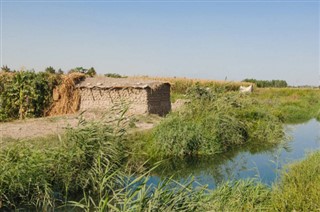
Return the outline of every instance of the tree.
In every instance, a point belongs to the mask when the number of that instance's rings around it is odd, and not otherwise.
[[[11,72],[10,68],[6,65],[4,65],[1,67],[1,71],[6,72]]]
[[[279,88],[283,87],[287,87],[288,85],[286,81],[284,80],[264,80],[248,79],[244,79],[243,82],[247,82],[254,83],[258,86],[257,87],[263,88],[266,87],[279,87]]]
[[[81,73],[85,73],[86,71],[87,70],[82,67],[77,67],[75,68],[74,68],[68,71],[70,72],[67,73],[72,73],[76,72]]]
[[[55,74],[56,71],[55,70],[52,66],[50,66],[46,68],[45,71],[45,72],[53,74]]]
[[[91,77],[95,76],[96,74],[96,72],[94,68],[92,66],[87,72],[86,74]]]
[[[63,71],[60,67],[57,73],[57,74],[61,75],[65,73]]]
[[[114,73],[107,73],[103,75],[107,76],[105,77],[116,78],[126,78],[126,76],[121,76],[120,74]]]
[[[68,73],[73,73],[75,72],[82,73],[88,76],[92,77],[96,75],[96,72],[94,68],[92,66],[90,69],[86,69],[82,67],[77,67],[75,68],[70,70]]]

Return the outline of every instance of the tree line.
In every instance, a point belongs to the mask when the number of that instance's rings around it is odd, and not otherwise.
[[[71,69],[65,73],[73,73],[75,72],[82,73],[90,77],[92,77],[96,75],[97,74],[94,68],[92,67],[88,69],[89,68],[78,67]],[[52,67],[52,66],[48,66],[50,67],[45,68],[44,72],[52,74],[64,74],[64,71],[60,68],[57,70]],[[1,72],[8,72],[6,73],[13,72],[17,72],[16,70],[12,70],[6,65],[5,65],[1,67]]]
[[[255,83],[257,87],[262,88],[269,87],[273,87],[280,88],[287,87],[288,85],[286,81],[284,80],[265,80],[249,79],[246,79],[242,80],[242,82],[246,82]]]

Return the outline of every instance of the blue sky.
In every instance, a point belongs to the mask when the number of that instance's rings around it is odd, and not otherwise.
[[[241,80],[245,78],[270,79],[283,79],[292,85],[319,85],[319,1],[228,1],[168,1],[20,1],[2,1],[2,29],[1,33],[2,41],[2,65],[7,65],[15,70],[24,67],[28,69],[43,70],[48,66],[65,70],[80,66],[85,67],[95,67],[98,73],[118,73],[126,75],[170,76],[202,78],[222,80]]]

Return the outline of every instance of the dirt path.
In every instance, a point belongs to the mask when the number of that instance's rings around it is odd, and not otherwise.
[[[42,137],[50,135],[62,133],[68,127],[77,127],[79,114],[74,114],[72,115],[57,116],[51,117],[39,118],[22,120],[22,121],[19,120],[11,122],[0,123],[0,141],[10,138],[15,139],[22,139],[38,137]],[[150,129],[160,122],[163,118],[156,115],[139,115],[130,117],[133,121],[134,127],[129,131],[137,131]],[[103,116],[101,112],[91,111],[83,114],[84,118],[89,121],[91,120],[98,121]],[[181,107],[181,106],[187,102],[184,100],[180,100],[173,104],[172,105],[172,110],[174,111]]]
[[[26,138],[46,136],[46,135],[62,133],[68,126],[74,127],[77,125],[78,121],[75,115],[69,116],[62,116],[42,118],[22,120],[23,121],[16,121],[4,123],[0,123],[0,140],[7,138],[22,139]]]
[[[74,115],[62,116],[51,117],[32,119],[28,119],[20,121],[16,121],[3,123],[0,123],[0,141],[8,139],[22,139],[38,137],[42,137],[50,135],[63,133],[64,130],[68,127],[76,127],[79,121],[78,114]],[[153,128],[162,118],[158,116],[154,115],[146,115],[144,116],[140,115],[138,116],[130,117],[131,121],[134,126],[130,131],[134,131],[145,130]],[[97,121],[101,119],[101,115],[98,115],[94,113],[88,113],[83,115],[86,120],[88,121],[92,120]]]

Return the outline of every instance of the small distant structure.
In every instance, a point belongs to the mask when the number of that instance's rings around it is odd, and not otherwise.
[[[129,107],[128,112],[130,114],[157,114],[161,116],[168,114],[171,109],[170,94],[170,83],[166,82],[152,81],[135,79],[125,78],[93,77],[95,78],[87,78],[78,84],[77,86],[80,92],[80,110],[97,109],[111,109],[115,104],[123,102],[128,103]]]
[[[253,85],[251,85],[247,87],[245,86],[240,86],[240,93],[252,93],[253,91]]]

